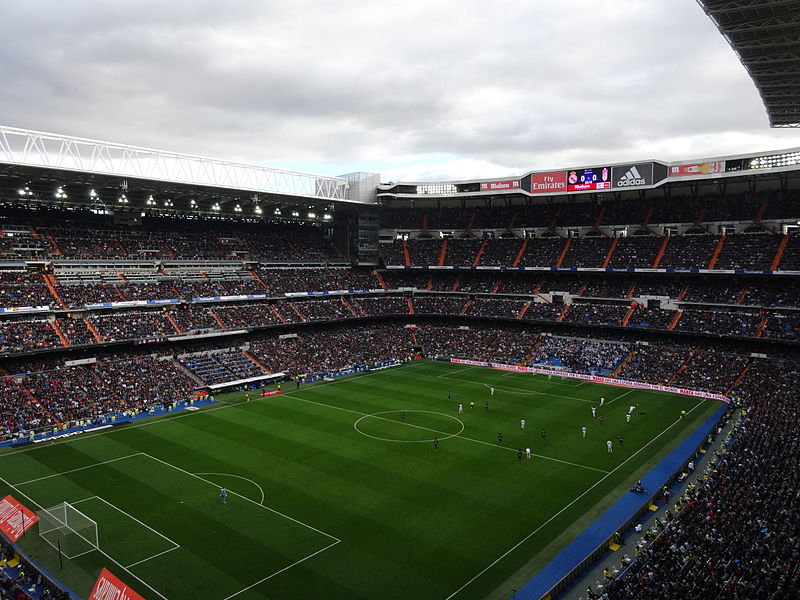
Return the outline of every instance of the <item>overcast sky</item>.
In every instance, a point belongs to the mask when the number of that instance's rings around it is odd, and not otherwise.
[[[652,158],[675,160],[800,146],[800,130],[771,129],[757,90],[729,46],[694,0],[289,0],[254,2],[231,0],[141,0],[113,1],[28,0],[0,2],[0,71],[3,75],[0,124],[332,175],[359,170],[382,172],[382,181],[439,180],[497,177],[533,170]]]

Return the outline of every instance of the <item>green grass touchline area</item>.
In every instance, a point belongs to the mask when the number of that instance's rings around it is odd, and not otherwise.
[[[97,523],[99,551],[80,538],[63,539],[71,555],[60,568],[56,551],[32,528],[21,541],[24,551],[85,598],[99,569],[106,566],[145,597],[170,600],[296,598],[335,600],[375,599],[462,600],[498,597],[510,584],[528,578],[544,558],[532,560],[573,537],[576,525],[598,514],[662,455],[718,407],[713,400],[445,363],[421,361],[409,365],[302,387],[270,397],[232,393],[219,399],[225,404],[2,454],[0,488],[36,510],[67,501]],[[219,487],[229,489],[228,503],[220,503]]]

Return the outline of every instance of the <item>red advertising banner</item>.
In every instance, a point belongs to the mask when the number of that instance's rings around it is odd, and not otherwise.
[[[567,192],[567,171],[560,171],[558,172],[536,173],[531,173],[531,193],[538,194],[542,194],[560,192]]]
[[[480,184],[480,191],[494,191],[501,190],[516,189],[520,187],[520,183],[519,180],[510,180],[506,181],[482,182]]]
[[[272,391],[268,391],[259,393],[259,395],[265,397],[269,397],[281,394],[283,393],[283,391],[275,390],[270,390]]]
[[[38,516],[15,499],[9,495],[0,500],[0,531],[12,542],[16,542],[25,532],[28,529],[39,520]]]
[[[668,172],[668,176],[687,176],[712,174],[725,172],[725,161],[717,161],[713,162],[670,166]]]
[[[93,588],[88,600],[146,600],[141,596],[132,590],[124,583],[109,571],[103,568]]]

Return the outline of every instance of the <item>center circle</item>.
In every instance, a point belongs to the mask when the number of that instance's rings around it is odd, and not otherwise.
[[[437,415],[456,422],[459,427],[458,431],[451,433],[444,433],[441,437],[434,436],[440,441],[457,436],[464,431],[464,424],[460,419],[448,414],[434,411],[418,410],[409,410],[401,411],[395,410],[374,413],[363,416],[356,420],[353,426],[358,433],[370,438],[386,442],[409,443],[429,443],[434,441],[434,437],[428,437],[424,439],[400,439],[385,436],[389,434],[377,435],[365,431],[366,424],[370,419],[388,425],[398,426],[428,434],[439,433],[439,427],[414,423],[408,418],[404,420],[392,419],[381,416],[391,414],[396,416],[404,412],[407,416],[415,414]]]

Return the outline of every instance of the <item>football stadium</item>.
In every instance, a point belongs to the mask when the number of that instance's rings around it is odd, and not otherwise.
[[[623,163],[597,156],[596,162],[456,181],[387,181],[377,172],[330,176],[0,125],[0,570],[0,598],[196,600],[317,599],[335,600],[788,599],[800,597],[798,383],[800,356],[800,148],[667,160],[647,156]],[[700,5],[753,79],[772,127],[800,127],[800,17],[793,1],[700,0]]]

